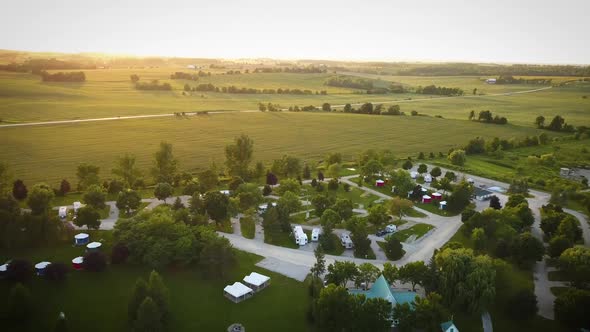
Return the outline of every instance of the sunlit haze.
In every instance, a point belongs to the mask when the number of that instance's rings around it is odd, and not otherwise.
[[[374,60],[412,60],[553,63],[588,63],[590,48],[587,43],[589,0],[542,1],[536,0],[463,1],[451,0],[396,1],[392,0],[344,1],[313,1],[307,0],[283,2],[265,0],[245,1],[228,0],[204,1],[173,0],[167,1],[121,1],[26,0],[4,2],[0,16],[0,49],[67,52],[92,52],[197,57],[250,58],[260,57],[294,59],[299,58]]]

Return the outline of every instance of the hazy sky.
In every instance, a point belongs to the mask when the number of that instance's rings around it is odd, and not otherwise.
[[[250,57],[379,60],[458,60],[491,62],[590,63],[590,0],[473,0],[469,1],[449,0],[354,0],[305,0],[284,2],[275,0],[222,0],[200,1],[168,0],[150,1],[104,0],[100,1],[74,0],[3,0],[0,13],[0,48],[38,51],[122,53],[144,55],[243,58]]]

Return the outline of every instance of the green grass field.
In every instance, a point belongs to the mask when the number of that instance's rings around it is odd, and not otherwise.
[[[166,68],[142,69],[108,69],[86,70],[87,80],[83,83],[43,83],[36,75],[0,71],[0,119],[7,122],[19,122],[108,117],[113,116],[220,110],[256,110],[259,102],[271,102],[286,107],[294,105],[320,105],[325,102],[337,105],[348,103],[398,101],[406,113],[415,110],[425,114],[442,116],[446,118],[466,119],[470,110],[490,110],[508,118],[511,123],[532,126],[535,117],[540,114],[550,118],[559,113],[572,123],[589,124],[590,99],[582,99],[582,96],[590,94],[590,84],[574,84],[545,91],[528,94],[516,94],[508,96],[491,96],[498,93],[511,93],[539,88],[544,86],[522,84],[488,85],[478,76],[438,77],[384,76],[378,78],[388,81],[400,82],[410,86],[427,85],[432,84],[465,89],[466,97],[456,98],[437,97],[424,95],[408,94],[366,95],[352,89],[325,86],[324,82],[334,73],[316,74],[291,74],[287,73],[226,75],[217,74],[194,81],[168,79],[170,74],[176,71],[188,72],[187,68]],[[203,83],[209,83],[221,87],[230,85],[260,89],[295,88],[315,91],[326,90],[328,95],[304,95],[234,94],[199,92],[183,95],[182,90],[185,82],[192,86]],[[174,91],[137,91],[128,78],[132,74],[138,74],[143,81],[158,79],[163,82],[169,82],[173,87]],[[484,96],[472,97],[474,87]],[[553,78],[556,82],[573,79],[568,77]]]
[[[169,331],[223,331],[232,323],[240,322],[248,329],[255,331],[305,331],[311,329],[306,323],[306,311],[308,307],[308,293],[304,284],[272,272],[253,266],[261,257],[237,251],[238,265],[228,276],[214,280],[204,280],[196,268],[180,269],[168,269],[159,271],[170,291],[170,309],[173,314]],[[35,277],[27,285],[31,291],[35,301],[35,313],[26,326],[18,326],[18,331],[51,331],[60,310],[67,315],[70,330],[101,331],[129,331],[127,320],[127,304],[136,280],[140,277],[147,278],[150,270],[145,267],[126,266],[109,266],[104,273],[93,273],[73,270],[64,284],[57,284]],[[272,286],[244,302],[236,304],[223,297],[223,287],[241,279],[252,270],[271,276]],[[4,261],[10,258],[26,257],[35,262],[42,260],[69,262],[73,258],[81,254],[83,249],[66,244],[56,247],[32,249],[25,252],[0,251],[0,258]],[[104,251],[110,252],[110,232],[91,232],[91,237],[106,239]],[[0,284],[0,297],[7,298],[11,283],[3,280]],[[7,301],[0,301],[0,312],[4,312]]]
[[[396,238],[401,242],[405,242],[408,238],[415,235],[417,240],[418,239],[423,236],[429,231],[434,228],[434,226],[427,224],[421,223],[417,223],[409,228],[396,232],[392,235],[390,235]]]
[[[451,147],[462,146],[470,139],[476,136],[491,137],[516,137],[539,134],[539,130],[525,127],[488,125],[471,122],[427,117],[387,117],[351,114],[267,113],[235,113],[177,119],[173,118],[126,120],[68,125],[11,128],[0,128],[0,153],[16,177],[28,182],[47,181],[55,186],[65,177],[74,185],[76,166],[84,161],[101,167],[101,176],[109,178],[116,158],[128,152],[137,155],[138,164],[147,175],[153,161],[153,156],[161,140],[172,142],[182,170],[206,169],[213,160],[222,165],[224,161],[224,147],[240,134],[248,134],[254,141],[254,159],[267,163],[288,153],[306,160],[321,160],[328,152],[341,152],[346,161],[354,160],[359,152],[369,149],[390,149],[399,156],[414,155],[419,151],[447,152]]]

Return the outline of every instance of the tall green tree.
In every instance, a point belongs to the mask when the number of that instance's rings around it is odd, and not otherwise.
[[[441,322],[449,321],[450,316],[449,312],[442,302],[442,298],[439,294],[432,292],[425,297],[416,297],[414,301],[414,305],[416,316],[416,327],[421,328],[427,332],[436,332],[440,331],[440,326]]]
[[[134,286],[128,305],[128,317],[130,322],[134,322],[137,318],[138,309],[148,295],[148,285],[143,278],[138,278]]]
[[[52,189],[46,184],[44,183],[34,184],[29,194],[27,203],[33,214],[37,215],[41,214],[45,212],[51,208],[51,203],[54,197],[54,193]]]
[[[83,202],[92,207],[96,209],[101,209],[105,208],[106,204],[105,205],[106,199],[106,192],[101,186],[97,185],[92,185],[87,188],[87,191],[83,194],[82,198]]]
[[[398,197],[394,197],[389,203],[389,212],[393,215],[397,216],[400,220],[402,219],[404,215],[406,215],[412,211],[413,207],[413,202],[407,199]]]
[[[162,141],[160,144],[159,149],[154,156],[154,164],[151,170],[152,175],[156,183],[169,183],[171,184],[175,182],[175,177],[177,173],[178,162],[177,161],[173,154],[173,148],[172,144]]]
[[[357,265],[353,262],[349,261],[336,261],[332,264],[328,265],[327,273],[325,279],[329,283],[345,287],[349,281],[355,280],[358,274],[358,269]]]
[[[100,185],[100,180],[99,175],[100,167],[86,163],[81,163],[77,168],[77,173],[76,173],[78,180],[78,190],[85,190],[92,185]]]
[[[115,167],[111,170],[113,174],[121,179],[125,185],[126,188],[135,188],[136,183],[138,179],[140,179],[142,172],[136,164],[136,157],[131,154],[125,154],[117,159],[115,163]]]
[[[389,216],[387,208],[382,204],[376,204],[369,208],[368,211],[369,213],[367,217],[367,221],[378,228],[381,227],[389,220],[390,216]]]
[[[162,278],[159,273],[154,270],[152,270],[149,277],[148,284],[148,291],[149,297],[151,297],[158,308],[160,313],[162,322],[167,322],[170,310],[169,309],[169,290],[165,285]]]
[[[206,193],[204,197],[204,201],[205,209],[210,218],[217,222],[220,222],[224,220],[228,217],[228,208],[230,203],[227,195],[221,193],[216,191]]]
[[[158,183],[154,188],[154,196],[158,199],[164,201],[169,197],[171,197],[174,191],[173,187],[168,183]]]
[[[590,285],[590,248],[580,246],[576,246],[565,250],[560,256],[558,260],[558,266],[568,277],[572,282],[572,284],[578,287],[583,288]]]
[[[412,290],[415,291],[415,287],[419,284],[423,284],[426,277],[427,272],[428,268],[423,261],[416,261],[418,262],[413,262],[405,264],[405,265],[400,267],[398,272],[399,278],[403,283],[408,283],[408,282],[412,284]]]
[[[133,325],[134,325],[134,332],[159,332],[164,331],[164,327],[161,320],[161,314],[156,304],[151,297],[147,296],[144,300],[139,307],[136,320]]]
[[[234,143],[226,146],[225,150],[226,160],[226,166],[230,175],[237,176],[247,180],[248,175],[248,168],[253,156],[253,148],[254,142],[247,135],[243,134],[234,139]]]
[[[377,267],[370,263],[363,263],[358,266],[358,274],[355,279],[355,286],[360,288],[363,283],[366,288],[378,278],[381,272]]]
[[[99,229],[101,222],[100,218],[100,214],[94,207],[90,206],[84,206],[78,210],[77,218],[74,220],[74,224],[79,227],[85,226],[89,229]]]
[[[136,191],[131,189],[127,189],[120,192],[117,199],[116,204],[117,208],[124,211],[126,215],[129,215],[131,211],[139,208],[141,204],[141,198],[140,194]]]

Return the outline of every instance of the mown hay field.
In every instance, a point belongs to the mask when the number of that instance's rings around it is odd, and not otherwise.
[[[456,98],[409,94],[368,95],[353,89],[324,86],[326,79],[336,74],[332,72],[321,74],[297,74],[287,73],[226,75],[214,72],[210,77],[201,77],[199,81],[171,80],[169,75],[176,71],[190,72],[187,68],[161,68],[133,69],[108,69],[86,70],[87,80],[83,83],[44,83],[35,75],[0,71],[0,119],[4,122],[20,122],[41,121],[182,112],[225,110],[255,110],[260,102],[278,104],[283,107],[313,105],[318,106],[326,102],[334,105],[368,102],[399,102],[404,112],[409,113],[414,110],[427,114],[459,119],[465,119],[470,110],[488,110],[506,117],[513,123],[530,126],[537,115],[541,114],[547,117],[560,114],[572,123],[585,122],[589,125],[590,99],[581,98],[590,94],[590,84],[576,85],[527,94],[517,94],[506,96],[490,96],[499,93],[511,93],[539,88],[544,86],[527,84],[495,85],[485,84],[482,77],[471,76],[445,77],[379,76],[384,80],[398,82],[412,86],[432,84],[449,87],[461,87],[468,96]],[[236,94],[205,92],[193,92],[183,95],[183,84],[194,85],[208,83],[221,87],[234,85],[240,88],[273,89],[284,88],[314,91],[314,95]],[[173,91],[140,91],[135,89],[129,78],[131,74],[138,74],[142,81],[159,80],[173,85]],[[474,88],[484,96],[471,96]],[[326,90],[328,95],[315,95],[316,91]],[[558,78],[563,80],[572,78]]]
[[[421,116],[380,116],[351,114],[268,112],[264,113],[230,113],[182,118],[171,117],[152,119],[123,120],[57,125],[5,128],[0,128],[0,154],[15,176],[29,182],[46,181],[55,185],[64,177],[74,183],[76,166],[82,162],[89,162],[100,166],[102,175],[108,178],[116,157],[128,152],[136,155],[140,166],[147,172],[153,160],[153,155],[161,141],[171,142],[182,169],[193,170],[206,168],[214,161],[221,166],[224,160],[224,147],[240,134],[248,134],[255,142],[254,159],[267,163],[287,153],[310,161],[317,161],[330,152],[341,152],[346,160],[353,160],[357,154],[366,149],[389,149],[401,158],[410,155],[416,156],[420,152],[447,152],[450,148],[465,145],[468,140],[477,136],[488,138],[497,136],[505,138],[538,135],[541,131],[533,128],[508,125],[496,125]]]

